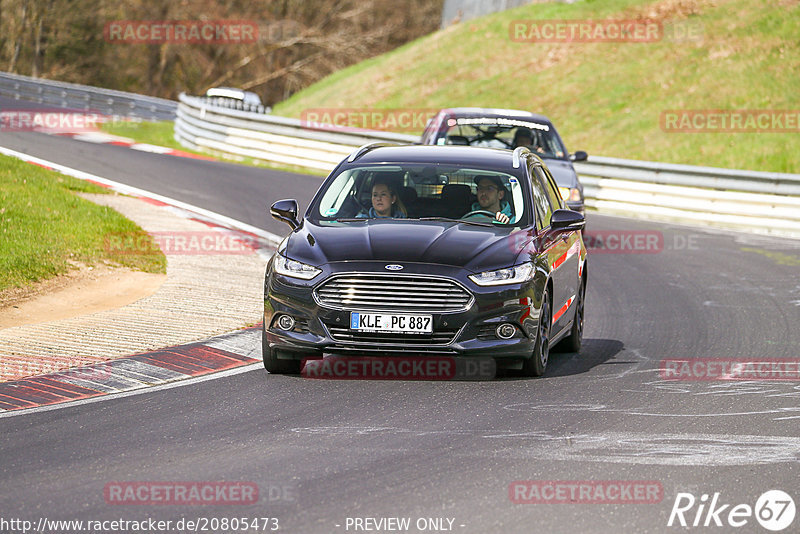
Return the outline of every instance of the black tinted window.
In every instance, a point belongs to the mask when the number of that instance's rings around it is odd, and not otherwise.
[[[488,169],[430,164],[403,163],[367,165],[344,170],[324,186],[312,220],[323,219],[331,220],[388,216],[379,213],[373,201],[374,187],[378,184],[385,184],[378,189],[385,189],[392,204],[391,218],[417,219],[435,217],[464,220],[478,223],[497,224],[492,216],[497,210],[508,216],[511,224],[526,225],[531,206],[526,206],[524,189],[520,180],[510,174]],[[492,202],[486,206],[486,193],[479,195],[479,187],[483,183],[483,190],[490,189],[489,200],[496,200],[497,206]]]
[[[557,188],[553,184],[552,180],[549,180],[547,175],[542,168],[538,166],[534,168],[535,173],[541,184],[543,189],[547,195],[553,210],[560,209],[562,206]]]
[[[537,214],[537,218],[540,224],[540,228],[544,228],[549,227],[553,209],[549,199],[543,188],[542,184],[537,174],[538,169],[531,168],[531,180],[533,192],[534,202]]]

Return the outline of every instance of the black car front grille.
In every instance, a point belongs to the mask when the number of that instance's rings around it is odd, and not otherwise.
[[[349,274],[333,277],[315,290],[316,297],[321,305],[339,309],[352,310],[376,310],[390,312],[401,312],[437,313],[463,311],[472,304],[472,296],[462,287],[453,281],[443,278],[409,275],[355,274]]]
[[[422,345],[439,344],[444,345],[450,343],[459,331],[455,329],[438,329],[430,334],[375,333],[354,331],[345,327],[326,325],[333,339],[337,341],[379,344],[404,345]]]
[[[476,337],[480,340],[484,341],[489,340],[497,340],[496,329],[496,325],[484,325],[480,327]]]

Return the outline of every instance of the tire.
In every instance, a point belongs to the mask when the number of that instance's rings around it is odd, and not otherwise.
[[[581,279],[579,292],[577,297],[575,317],[573,321],[572,327],[569,335],[560,343],[558,348],[565,352],[572,352],[576,353],[580,351],[582,344],[582,339],[584,324],[584,312],[585,290],[585,279]]]
[[[533,353],[530,358],[523,362],[522,372],[523,376],[536,377],[542,376],[545,372],[549,358],[550,349],[549,345],[551,322],[551,318],[549,302],[549,295],[545,292],[543,297],[537,332],[537,337]]]
[[[299,374],[301,371],[302,360],[277,359],[277,351],[270,349],[267,339],[265,327],[262,331],[262,356],[265,369],[272,374]]]

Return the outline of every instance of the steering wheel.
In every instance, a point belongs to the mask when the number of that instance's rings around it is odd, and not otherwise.
[[[493,219],[495,218],[495,213],[492,212],[487,210],[474,210],[462,216],[461,218],[467,218],[476,215],[484,215],[489,217]]]

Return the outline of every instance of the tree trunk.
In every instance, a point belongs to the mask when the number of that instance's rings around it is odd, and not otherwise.
[[[38,21],[36,25],[36,32],[34,40],[34,52],[32,60],[31,75],[32,77],[37,78],[41,69],[42,49],[42,37],[43,23],[46,11],[40,11],[37,15]]]
[[[22,11],[20,25],[16,36],[14,48],[8,72],[15,73],[16,65],[19,57],[23,39],[25,35],[25,30],[27,26],[28,12],[28,1],[24,0],[22,4]]]

